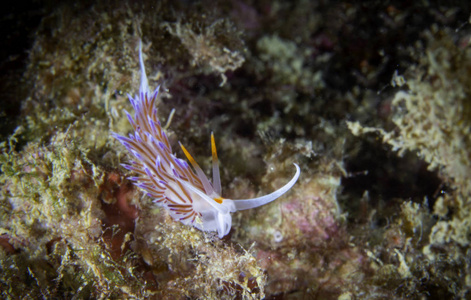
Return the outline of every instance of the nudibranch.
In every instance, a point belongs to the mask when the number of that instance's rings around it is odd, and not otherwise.
[[[159,85],[154,91],[150,93],[142,53],[142,44],[140,41],[139,50],[139,58],[141,78],[139,94],[134,97],[128,95],[135,112],[134,119],[128,111],[124,111],[135,132],[127,137],[112,133],[113,137],[120,141],[135,159],[122,166],[128,170],[135,172],[138,176],[128,177],[134,184],[146,192],[152,198],[154,203],[165,208],[174,219],[187,225],[191,225],[203,231],[217,231],[220,239],[229,233],[232,222],[231,213],[238,211],[257,207],[273,201],[288,191],[296,182],[300,174],[300,167],[295,163],[296,172],[293,178],[281,188],[270,194],[257,198],[241,200],[226,199],[221,196],[221,183],[214,135],[211,132],[212,166],[213,179],[211,183],[203,171],[184,146],[180,144],[181,148],[194,170],[192,170],[189,164],[172,153],[172,148],[157,116],[156,102],[159,92]]]

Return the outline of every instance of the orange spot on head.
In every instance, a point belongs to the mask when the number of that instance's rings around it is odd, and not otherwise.
[[[219,197],[215,198],[214,197],[214,201],[215,201],[220,204],[222,204],[222,203],[224,199],[225,198]]]

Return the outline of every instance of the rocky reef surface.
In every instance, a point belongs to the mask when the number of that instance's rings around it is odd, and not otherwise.
[[[465,1],[442,3],[362,1],[354,4],[347,1],[233,1],[133,1],[64,3],[56,6],[34,2],[27,11],[11,8],[0,21],[9,30],[1,57],[2,81],[0,89],[0,296],[7,299],[30,298],[270,299],[465,299],[470,297],[471,177],[471,42],[470,5]],[[232,231],[222,239],[175,221],[126,178],[136,175],[119,165],[132,159],[122,145],[111,137],[110,132],[127,133],[132,129],[123,110],[133,111],[126,95],[139,91],[138,47],[141,39],[150,86],[162,85],[157,111],[172,146],[180,141],[193,153],[205,172],[210,170],[210,132],[217,138],[224,198],[247,199],[276,190],[292,177],[292,162],[301,166],[301,176],[290,192],[269,205],[233,214]]]

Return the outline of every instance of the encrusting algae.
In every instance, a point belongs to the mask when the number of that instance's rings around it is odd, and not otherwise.
[[[10,115],[2,104],[0,126],[10,123],[0,147],[0,297],[5,299],[30,298],[246,299],[350,299],[469,298],[471,286],[469,214],[469,77],[469,26],[466,6],[402,3],[340,3],[301,1],[269,2],[232,1],[95,3],[44,7],[40,28],[20,37],[30,36],[33,44],[22,50],[29,55],[12,56],[2,61],[25,63],[21,78],[10,79],[0,92],[13,83],[23,96],[1,95],[2,100],[14,99],[21,114]],[[181,175],[169,185],[175,190],[207,202],[216,219],[221,211],[223,217],[208,228],[188,226],[173,219],[187,216],[188,207],[153,204],[163,192],[148,184],[163,167],[167,176]],[[142,81],[143,60],[138,64],[140,37],[145,39],[143,46],[149,86],[162,85],[157,98],[158,116],[150,108],[143,119],[121,113],[134,109],[144,95],[153,96],[146,84],[130,105],[125,94],[134,93]],[[296,182],[292,189],[268,205],[231,214],[232,208],[223,209],[226,198],[259,198],[284,186],[280,193],[269,196],[271,201]],[[154,127],[167,150],[159,162],[155,157],[140,165],[135,163],[155,147],[148,143]],[[179,141],[186,146],[188,162],[181,160],[169,149]],[[130,154],[119,141],[135,147],[147,138],[148,147]],[[293,178],[293,163],[298,164],[303,174]],[[111,132],[130,133],[134,136],[111,138]],[[157,119],[167,126],[159,132]],[[217,175],[207,179],[206,169]],[[149,197],[140,190],[158,194]],[[170,182],[164,174],[159,180]]]

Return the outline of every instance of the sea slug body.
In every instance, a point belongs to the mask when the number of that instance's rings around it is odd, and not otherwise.
[[[129,113],[125,112],[135,132],[127,137],[112,133],[113,137],[120,141],[135,158],[130,164],[122,164],[125,168],[134,172],[138,175],[128,178],[153,198],[153,202],[167,209],[173,218],[187,225],[191,225],[203,231],[217,231],[220,239],[229,233],[232,222],[231,213],[264,205],[278,198],[290,189],[296,182],[300,174],[300,167],[295,163],[296,172],[293,178],[281,188],[270,194],[257,198],[241,200],[234,200],[221,197],[221,185],[218,161],[214,136],[211,133],[212,165],[213,179],[211,183],[202,170],[184,146],[179,144],[194,170],[190,166],[186,161],[178,158],[172,153],[172,149],[167,137],[157,117],[157,110],[155,106],[159,91],[159,87],[150,93],[142,55],[142,43],[139,45],[139,57],[141,73],[141,80],[139,94],[134,97],[128,96],[135,112],[134,119]]]

